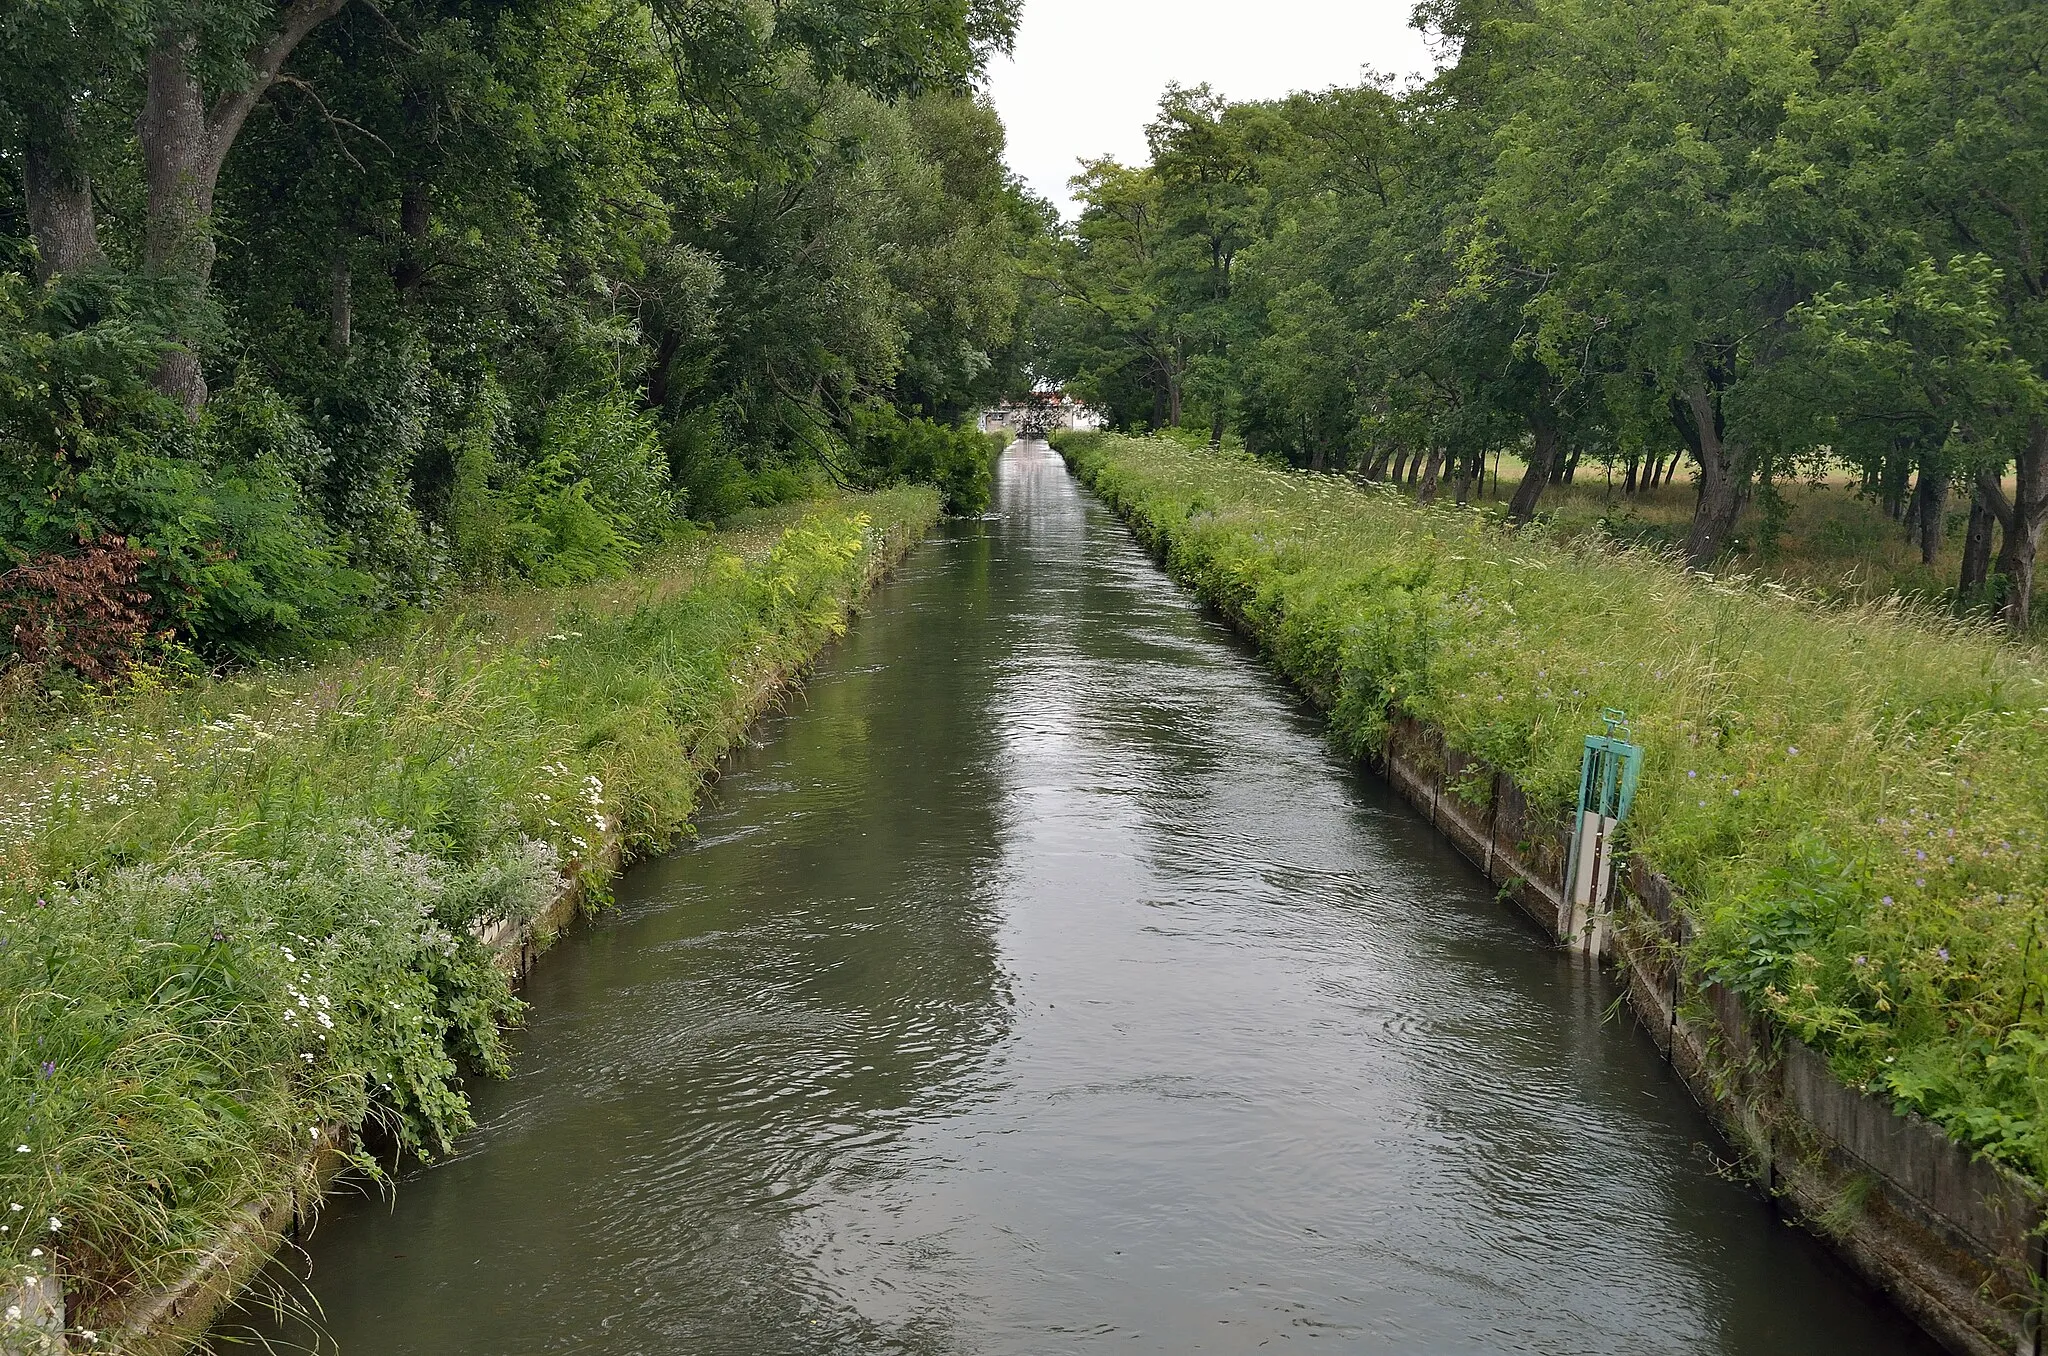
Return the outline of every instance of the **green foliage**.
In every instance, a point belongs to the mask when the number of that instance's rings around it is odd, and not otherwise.
[[[988,509],[992,493],[993,459],[988,438],[971,428],[950,426],[921,418],[905,418],[890,406],[874,404],[855,412],[850,451],[861,482],[872,485],[909,481],[935,484],[942,492],[947,513],[976,515]]]
[[[879,401],[951,422],[1023,380],[1016,329],[1021,255],[1045,216],[1002,167],[1003,128],[970,82],[1015,29],[1009,0],[696,6],[602,0],[344,7],[289,43],[272,4],[211,0],[159,14],[138,5],[60,2],[0,18],[0,137],[11,172],[0,206],[0,537],[13,562],[114,530],[157,552],[151,606],[180,642],[215,660],[309,650],[460,585],[516,579],[551,585],[618,574],[681,527],[816,489],[854,411]],[[136,112],[177,92],[161,73],[182,68],[217,114],[246,90],[256,111],[221,124],[219,145],[169,174],[175,131],[144,145]],[[971,475],[937,446],[909,459],[972,498]],[[211,398],[176,375],[190,357],[212,381]],[[180,210],[176,193],[200,188],[208,208]]]
[[[1575,795],[1580,741],[1609,706],[1627,711],[1646,762],[1628,833],[1630,850],[1672,878],[1703,930],[1691,960],[1831,1057],[1845,1079],[1887,1091],[1979,1150],[2043,1181],[2048,1174],[2048,676],[2038,659],[1983,630],[1887,605],[1827,607],[1763,582],[1693,575],[1650,553],[1555,539],[1539,530],[1507,535],[1483,515],[1423,508],[1392,491],[1290,472],[1165,440],[1070,434],[1060,450],[1201,595],[1243,620],[1285,671],[1330,710],[1334,734],[1355,752],[1380,747],[1392,711],[1442,727],[1450,743],[1513,775],[1538,809],[1564,819]]]
[[[129,1281],[164,1280],[247,1200],[293,1179],[332,1127],[374,1121],[415,1152],[442,1153],[470,1121],[460,1074],[504,1070],[499,1027],[518,1013],[480,928],[528,920],[572,880],[601,893],[617,846],[666,845],[686,826],[711,767],[786,680],[839,630],[869,571],[921,536],[939,512],[931,490],[900,489],[665,548],[650,572],[556,593],[474,595],[384,645],[313,668],[263,670],[184,688],[134,687],[123,703],[13,736],[0,759],[0,1133],[30,1152],[0,1155],[0,1197],[25,1207],[0,1243],[0,1268],[23,1264],[33,1246],[59,1257],[68,1293],[90,1312]]]
[[[1944,504],[1958,490],[1997,523],[1998,547],[1966,554],[1949,598],[1962,610],[1996,596],[2013,631],[2029,628],[2034,561],[2048,513],[2048,329],[2040,321],[2048,117],[2044,10],[2017,0],[1892,0],[1848,9],[1764,0],[1537,0],[1526,5],[1429,4],[1417,12],[1457,55],[1431,79],[1402,90],[1385,80],[1272,102],[1229,104],[1202,88],[1167,90],[1142,168],[1092,162],[1075,181],[1084,210],[1036,262],[1051,294],[1033,317],[1042,374],[1066,381],[1124,430],[1195,425],[1292,465],[1402,482],[1427,503],[1448,483],[1460,502],[1502,451],[1528,468],[1510,513],[1532,518],[1546,487],[1593,461],[1619,472],[1624,494],[1682,461],[1696,468],[1697,499],[1682,549],[1696,568],[1776,548],[1784,482],[1847,468],[1896,520],[1918,517],[1923,563],[1934,565]],[[1761,531],[1737,532],[1752,509]]]

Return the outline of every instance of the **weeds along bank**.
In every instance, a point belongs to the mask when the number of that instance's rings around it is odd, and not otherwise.
[[[713,762],[738,739],[763,700],[843,629],[852,599],[936,521],[940,499],[929,489],[899,489],[796,508],[738,531],[699,535],[628,579],[574,589],[473,599],[383,650],[319,668],[249,675],[181,691],[131,693],[101,714],[11,736],[0,750],[0,1035],[7,1071],[0,1097],[0,1263],[10,1275],[61,1274],[75,1329],[92,1329],[129,1294],[177,1277],[242,1204],[304,1172],[325,1126],[363,1124],[431,1156],[471,1124],[457,1074],[505,1068],[500,1031],[520,1010],[480,933],[491,924],[529,921],[573,882],[601,898],[613,840],[652,850],[684,831]]]
[[[1395,712],[1443,729],[1447,742],[1510,774],[1534,801],[1564,813],[1574,804],[1582,740],[1607,706],[1627,710],[1646,762],[1628,833],[1629,849],[1674,882],[1704,933],[1695,951],[1706,973],[1828,1055],[1839,1077],[1928,1115],[1961,1141],[2039,1181],[2048,1180],[2048,680],[2037,658],[1978,631],[1894,605],[1825,608],[1766,584],[1689,574],[1658,556],[1505,531],[1482,515],[1419,507],[1400,495],[1156,440],[1084,434],[1059,440],[1069,462],[1199,593],[1242,618],[1287,673],[1328,707],[1335,731],[1354,754],[1379,749]]]

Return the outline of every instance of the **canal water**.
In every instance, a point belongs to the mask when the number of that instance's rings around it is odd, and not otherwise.
[[[324,1333],[263,1323],[269,1339],[358,1356],[500,1356],[563,1352],[791,1356],[819,1353],[1558,1353],[1923,1353],[1906,1320],[1722,1171],[1722,1147],[1600,976],[1545,945],[1402,801],[1329,750],[1314,714],[1156,569],[1041,443],[1019,444],[1001,461],[995,517],[947,527],[885,588],[796,702],[732,763],[693,847],[629,873],[615,912],[564,941],[533,976],[512,1079],[473,1087],[481,1126],[454,1160],[406,1176],[393,1200],[340,1200],[296,1259]]]

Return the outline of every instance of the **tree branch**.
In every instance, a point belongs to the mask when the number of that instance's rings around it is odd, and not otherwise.
[[[282,72],[282,68],[296,48],[312,30],[345,7],[350,0],[293,0],[282,16],[278,27],[248,58],[252,74],[249,84],[218,99],[206,120],[205,168],[216,177],[247,118]]]

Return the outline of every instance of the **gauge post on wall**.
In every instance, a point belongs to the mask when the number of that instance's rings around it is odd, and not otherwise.
[[[1629,725],[1626,712],[1609,708],[1602,711],[1605,734],[1586,736],[1571,847],[1568,854],[1567,895],[1571,915],[1568,933],[1575,948],[1597,956],[1605,951],[1608,909],[1617,831],[1632,804],[1642,765],[1642,749],[1628,739]]]

